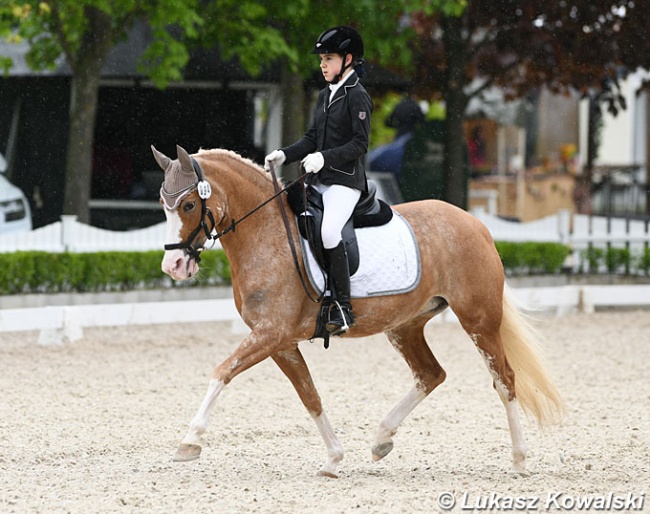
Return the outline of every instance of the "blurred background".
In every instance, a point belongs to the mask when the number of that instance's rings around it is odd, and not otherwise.
[[[647,85],[650,49],[649,16],[637,3],[608,0],[549,3],[522,1],[441,0],[428,2],[262,2],[201,2],[160,0],[147,7],[105,6],[93,1],[9,2],[0,9],[0,64],[6,72],[0,78],[0,195],[4,216],[0,231],[23,231],[56,223],[65,213],[95,227],[122,231],[150,226],[164,221],[157,199],[162,176],[150,153],[150,144],[173,156],[178,143],[193,152],[201,148],[226,147],[260,163],[267,152],[296,140],[305,130],[318,90],[324,87],[311,47],[322,29],[344,23],[356,27],[365,39],[367,76],[363,80],[375,103],[368,167],[382,194],[391,203],[439,197],[471,211],[478,209],[507,220],[529,222],[562,211],[649,220],[650,210],[647,163],[650,144]],[[292,177],[298,171],[287,166],[282,175]],[[60,19],[73,20],[61,27]]]

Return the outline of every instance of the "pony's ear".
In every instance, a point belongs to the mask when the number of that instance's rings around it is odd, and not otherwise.
[[[167,170],[171,163],[171,159],[162,153],[157,150],[152,144],[151,147],[155,159],[159,166],[165,171]]]
[[[193,173],[194,168],[192,163],[191,158],[187,151],[183,148],[177,144],[177,153],[178,159],[181,165],[181,169],[184,171],[192,171]]]

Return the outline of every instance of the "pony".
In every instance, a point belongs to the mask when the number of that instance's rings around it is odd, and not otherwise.
[[[234,351],[213,370],[206,394],[174,456],[175,462],[199,459],[212,408],[223,389],[239,374],[270,357],[290,381],[319,430],[328,454],[318,474],[335,478],[345,451],[326,414],[298,343],[312,338],[320,308],[311,285],[304,282],[305,266],[300,258],[301,250],[288,242],[299,238],[296,220],[283,214],[288,205],[273,174],[231,150],[203,149],[192,155],[178,145],[175,160],[152,148],[156,161],[165,173],[160,195],[166,218],[166,244],[161,269],[175,280],[185,280],[198,274],[201,250],[209,239],[218,238],[230,264],[234,304],[250,331]],[[519,406],[543,426],[560,420],[564,409],[563,400],[542,362],[538,336],[530,320],[519,310],[506,284],[501,260],[488,230],[475,216],[442,200],[426,200],[394,205],[393,210],[409,222],[419,247],[422,273],[418,285],[407,293],[352,299],[356,322],[342,338],[364,337],[383,332],[405,361],[413,374],[414,386],[379,423],[371,453],[373,461],[385,458],[393,448],[393,438],[402,422],[447,376],[429,347],[424,335],[424,324],[449,307],[482,356],[493,379],[493,386],[504,405],[512,443],[512,470],[525,476],[527,451],[519,416]]]

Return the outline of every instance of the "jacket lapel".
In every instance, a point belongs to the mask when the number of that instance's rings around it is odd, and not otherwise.
[[[353,71],[350,77],[346,81],[336,92],[332,99],[329,103],[328,107],[341,99],[347,95],[349,88],[353,88],[358,84],[359,80],[358,76],[356,76],[356,72]]]

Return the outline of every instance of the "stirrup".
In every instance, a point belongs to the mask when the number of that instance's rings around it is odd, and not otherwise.
[[[351,308],[347,307],[344,308],[338,301],[334,301],[330,307],[329,313],[330,317],[325,326],[327,332],[331,335],[340,335],[346,332],[354,322],[354,316],[352,315]],[[332,317],[332,309],[334,309],[334,317]]]

